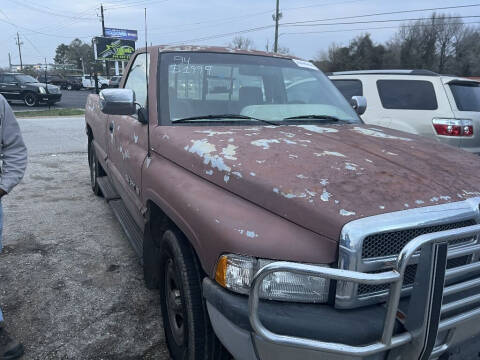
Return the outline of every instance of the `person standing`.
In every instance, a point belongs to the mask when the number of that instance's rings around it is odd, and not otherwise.
[[[1,203],[1,199],[11,191],[20,181],[23,177],[27,163],[27,150],[22,138],[18,123],[10,106],[4,97],[0,94],[0,153],[2,164],[0,175],[0,254],[2,249],[3,211]],[[22,344],[11,338],[6,329],[2,312],[0,307],[0,360],[6,359],[11,360],[20,358],[24,354],[24,349]]]

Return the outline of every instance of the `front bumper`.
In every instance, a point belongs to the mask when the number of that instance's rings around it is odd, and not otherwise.
[[[353,310],[338,310],[327,304],[308,304],[268,301],[261,301],[259,309],[259,317],[268,328],[277,333],[288,336],[299,336],[314,340],[335,342],[340,341],[352,346],[356,346],[375,341],[382,333],[383,319],[385,315],[385,306],[375,305]],[[255,335],[249,320],[248,297],[232,293],[224,289],[210,279],[205,279],[203,283],[203,291],[212,325],[217,335],[236,360],[269,359],[311,359],[315,351],[272,344]],[[395,328],[396,335],[405,330],[398,321]],[[322,359],[356,359],[356,357],[327,357],[323,355]],[[383,357],[370,357],[369,359],[383,359]]]
[[[61,93],[57,93],[53,94],[49,93],[50,94],[40,94],[39,97],[39,101],[43,103],[55,103],[60,101],[62,96],[62,94]]]
[[[480,224],[463,228],[422,235],[409,242],[402,251],[393,270],[372,274],[307,265],[279,262],[267,265],[257,273],[253,282],[249,298],[226,291],[208,279],[204,281],[203,287],[211,322],[218,337],[236,359],[372,359],[434,359],[447,351],[463,353],[459,358],[468,358],[467,350],[478,353],[479,346],[477,338],[480,333],[480,296],[468,292],[480,284],[480,280],[475,278],[459,285],[444,287],[448,242],[467,236],[479,236]],[[340,310],[328,305],[288,303],[258,300],[258,292],[263,279],[270,274],[278,271],[289,271],[302,274],[314,275],[337,280],[369,284],[390,284],[390,293],[387,306],[373,305],[352,310]],[[424,267],[419,271],[410,298],[400,299],[405,268],[415,253],[416,257],[419,253]],[[456,270],[455,276],[471,272],[471,266]],[[447,299],[453,295],[461,296],[442,303],[442,298]],[[458,311],[466,306],[470,306],[468,311]],[[468,346],[457,346],[465,341]],[[402,325],[398,319],[402,317]]]

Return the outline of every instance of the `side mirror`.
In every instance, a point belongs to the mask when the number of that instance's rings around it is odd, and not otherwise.
[[[367,106],[367,101],[365,97],[363,96],[353,96],[350,101],[350,103],[351,105],[358,115],[361,115],[365,113]]]
[[[113,115],[132,115],[136,113],[135,94],[133,90],[129,89],[106,89],[101,91],[99,95],[100,99],[100,107],[102,112],[106,114]]]

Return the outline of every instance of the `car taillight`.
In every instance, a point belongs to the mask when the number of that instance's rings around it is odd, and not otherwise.
[[[459,119],[437,118],[433,118],[433,125],[438,135],[449,136],[466,137],[473,136],[473,121],[468,119]]]

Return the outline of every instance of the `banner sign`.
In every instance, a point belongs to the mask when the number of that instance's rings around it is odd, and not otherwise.
[[[95,37],[94,45],[95,55],[95,60],[110,61],[128,61],[133,53],[135,52],[135,41],[131,40],[126,40],[113,38],[99,37]]]
[[[137,41],[138,39],[138,34],[136,30],[121,29],[113,28],[105,28],[105,36],[107,37],[118,38],[126,40],[132,40]]]

